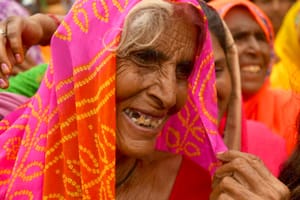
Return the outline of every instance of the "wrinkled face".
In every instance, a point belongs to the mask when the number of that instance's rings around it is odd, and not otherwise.
[[[275,33],[279,30],[281,24],[284,17],[288,10],[292,5],[295,1],[296,0],[254,0],[254,3],[261,8],[270,19],[273,25]]]
[[[225,53],[220,44],[217,38],[212,33],[211,35],[212,42],[213,48],[214,60],[215,64],[216,82],[217,95],[218,99],[218,119],[220,123],[220,121],[224,115],[227,109],[229,103],[230,97],[232,90],[232,84],[228,66],[226,59]]]
[[[118,58],[117,63],[117,143],[118,151],[129,156],[140,157],[153,152],[156,138],[162,129],[166,120],[182,108],[187,97],[188,83],[188,78],[193,68],[197,37],[198,32],[195,26],[188,24],[181,20],[177,20],[168,28],[164,31],[151,47],[147,47],[131,53],[125,58]]]
[[[262,86],[265,80],[270,59],[270,47],[267,41],[265,34],[261,28],[246,8],[235,7],[224,18],[232,34],[234,39],[237,46],[239,57],[239,62],[241,70],[242,91],[244,100],[248,98],[255,94]]]

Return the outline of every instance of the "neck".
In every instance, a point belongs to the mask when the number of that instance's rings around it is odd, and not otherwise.
[[[119,155],[121,154],[117,153],[116,166],[116,188],[120,187],[129,180],[135,171],[138,164],[138,160],[135,158],[130,157],[123,155]]]

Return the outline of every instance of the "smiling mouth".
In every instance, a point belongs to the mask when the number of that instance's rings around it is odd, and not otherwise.
[[[137,111],[131,110],[133,109],[126,108],[124,111],[124,113],[137,125],[146,128],[155,129],[159,127],[162,123],[164,120],[164,118],[159,118],[161,119],[155,118],[154,117],[144,114],[143,114]]]
[[[254,73],[258,73],[261,69],[262,68],[258,65],[249,65],[251,66],[246,66],[241,68],[241,71],[246,72]]]

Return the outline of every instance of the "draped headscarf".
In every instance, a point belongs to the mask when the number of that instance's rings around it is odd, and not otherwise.
[[[291,7],[286,15],[282,24],[276,36],[275,43],[275,51],[279,61],[275,63],[271,73],[270,78],[271,87],[290,90],[291,89],[294,91],[300,92],[300,86],[298,81],[300,73],[300,56],[299,58],[300,46],[300,2],[296,1],[292,7]]]
[[[12,113],[0,122],[0,199],[8,198],[49,199],[113,199],[115,195],[115,143],[116,131],[115,100],[116,56],[113,50],[118,44],[123,24],[128,13],[138,1],[134,0],[107,1],[79,0],[74,5],[52,38],[51,45],[53,58],[47,70],[39,90],[31,99],[26,106]],[[200,155],[210,161],[211,165],[216,162],[215,152],[224,149],[217,133],[217,111],[214,72],[211,45],[210,40],[205,40],[204,46],[197,56],[194,68],[190,79],[188,99],[186,104],[179,114],[170,119],[164,130],[176,138],[178,131],[184,131],[193,135],[194,140],[205,147],[206,151],[200,152],[198,146],[185,138],[176,140],[187,156]],[[200,9],[196,0],[179,0],[175,2],[190,2]],[[204,17],[205,25],[205,33],[207,33],[207,25]]]
[[[273,46],[274,38],[274,34],[273,27],[268,17],[253,3],[247,0],[214,0],[209,3],[209,4],[215,8],[221,16],[223,19],[229,11],[233,8],[237,6],[242,6],[247,9],[248,9],[250,14],[251,14],[262,29],[265,35],[267,40],[272,48]]]

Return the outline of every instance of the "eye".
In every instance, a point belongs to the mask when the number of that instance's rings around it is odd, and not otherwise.
[[[137,51],[132,53],[131,56],[134,62],[135,62],[139,65],[145,66],[154,65],[159,65],[159,64],[161,61],[163,56],[158,52],[154,50],[150,49],[145,49],[147,50],[143,50]]]
[[[177,63],[176,70],[176,75],[178,79],[188,79],[190,75],[191,74],[193,69],[194,63],[189,61],[185,61],[187,62],[182,62],[178,64]]]
[[[247,33],[237,33],[233,35],[233,37],[235,41],[239,41],[245,39],[247,35],[245,34]]]
[[[266,38],[265,34],[260,32],[258,33],[256,33],[255,36],[257,40],[262,41],[267,41]]]
[[[215,64],[215,71],[216,77],[219,77],[222,73],[224,71],[224,67],[220,65]]]

